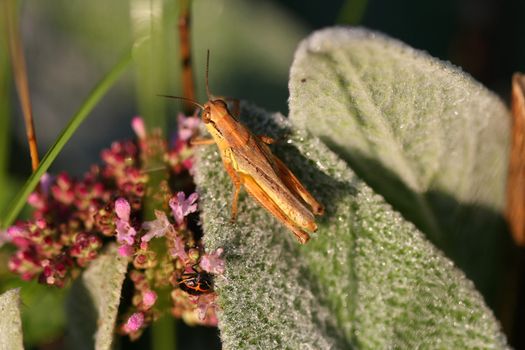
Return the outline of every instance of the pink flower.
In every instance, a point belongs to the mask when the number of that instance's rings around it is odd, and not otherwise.
[[[217,307],[216,301],[217,295],[214,293],[205,294],[201,295],[196,298],[197,310],[198,317],[200,321],[209,326],[217,326],[218,321],[215,314],[215,310]]]
[[[138,331],[144,324],[144,314],[141,312],[136,312],[131,315],[123,327],[123,330],[127,333],[132,333]]]
[[[33,207],[38,210],[42,210],[46,208],[48,196],[53,184],[55,180],[50,174],[44,173],[40,180],[40,184],[39,191],[32,192],[29,196],[27,202]]]
[[[3,245],[11,240],[6,230],[0,230],[0,247],[4,246]]]
[[[199,265],[205,271],[209,273],[216,274],[223,274],[225,269],[225,262],[220,256],[223,252],[223,248],[219,248],[210,254],[204,254],[201,258]]]
[[[128,257],[133,255],[135,250],[134,251],[134,246],[124,244],[118,247],[118,254],[123,257]]]
[[[32,192],[28,197],[27,201],[29,205],[38,210],[40,210],[44,209],[46,204],[45,199],[41,194],[37,192]]]
[[[74,202],[75,196],[73,188],[74,184],[70,177],[66,173],[62,173],[57,176],[54,184],[50,188],[51,192],[56,200],[61,203],[66,205],[70,205]]]
[[[83,232],[77,234],[75,238],[75,242],[70,246],[69,255],[76,259],[77,264],[81,266],[86,266],[89,262],[97,257],[97,253],[102,244],[101,238],[96,235]]]
[[[200,123],[200,118],[193,116],[187,117],[183,114],[179,112],[178,119],[178,139],[184,141],[188,140],[196,133]]]
[[[184,192],[178,192],[175,197],[172,197],[169,202],[169,205],[172,210],[173,215],[178,225],[181,225],[184,221],[184,217],[197,210],[197,204],[196,202],[198,198],[198,193],[192,193],[186,200]]]
[[[143,140],[147,137],[146,128],[144,122],[142,118],[137,116],[133,118],[131,124],[132,128],[139,139]]]
[[[147,290],[143,293],[142,298],[143,299],[142,301],[144,309],[147,310],[151,308],[155,303],[157,299],[157,295],[154,291],[150,290]]]
[[[40,179],[40,189],[43,195],[46,197],[48,196],[50,189],[54,181],[55,180],[53,176],[48,173],[44,173]]]
[[[155,215],[157,219],[152,221],[148,221],[143,223],[142,228],[148,231],[145,235],[141,238],[142,242],[149,242],[152,238],[157,237],[162,237],[170,230],[172,230],[172,226],[168,219],[164,211],[155,210]]]
[[[9,241],[20,249],[27,249],[33,244],[29,237],[30,237],[30,233],[27,228],[27,224],[19,223],[15,225],[10,227],[9,227],[5,233],[6,237],[5,236],[6,241]]]
[[[175,258],[179,258],[182,262],[186,264],[189,260],[189,258],[185,250],[185,243],[182,238],[178,235],[176,234],[173,239],[173,246],[170,250],[170,255]]]
[[[117,242],[129,245],[132,245],[134,242],[134,238],[136,234],[136,230],[130,225],[130,216],[131,208],[129,203],[126,199],[122,198],[118,198],[115,202],[115,211],[118,218],[116,224]]]

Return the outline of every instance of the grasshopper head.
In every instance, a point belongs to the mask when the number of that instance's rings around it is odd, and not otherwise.
[[[225,115],[229,115],[230,113],[228,109],[227,105],[225,101],[221,99],[214,99],[216,100],[211,100],[204,104],[203,112],[202,115],[202,119],[204,123],[217,123],[218,120],[222,119]]]

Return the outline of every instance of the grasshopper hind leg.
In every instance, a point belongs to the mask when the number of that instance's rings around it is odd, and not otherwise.
[[[313,214],[318,215],[323,215],[324,211],[324,207],[310,194],[298,179],[284,163],[278,158],[274,156],[273,160],[275,165],[275,169],[278,173],[281,180],[286,184],[287,188],[295,194],[299,198],[300,198],[310,206]]]
[[[310,238],[309,234],[305,231],[299,227],[288,217],[283,213],[279,206],[275,204],[273,200],[267,195],[253,179],[249,177],[244,177],[243,183],[247,191],[265,208],[288,228],[295,236],[300,243],[305,244]]]
[[[232,202],[231,215],[230,222],[235,222],[237,218],[238,208],[238,199],[242,184],[242,180],[238,177],[234,180],[233,176],[232,178],[233,183],[234,187],[234,190]]]
[[[237,218],[238,210],[238,199],[239,195],[243,182],[241,177],[237,173],[233,167],[230,162],[223,161],[225,169],[230,177],[234,186],[233,198],[232,199],[231,216],[230,221],[235,222]]]

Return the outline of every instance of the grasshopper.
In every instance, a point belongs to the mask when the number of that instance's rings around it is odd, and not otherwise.
[[[231,214],[232,221],[236,220],[238,208],[238,198],[242,185],[252,197],[287,227],[296,237],[300,243],[306,243],[310,237],[308,232],[315,232],[317,228],[314,215],[322,215],[324,211],[323,207],[305,188],[299,180],[285,164],[272,153],[268,145],[275,141],[269,137],[255,135],[230,112],[224,99],[212,97],[209,90],[208,76],[209,64],[209,52],[208,50],[206,69],[206,90],[209,101],[202,105],[192,100],[173,96],[165,96],[189,101],[202,109],[201,118],[212,138],[195,140],[191,143],[195,145],[217,144],[225,169],[231,179],[234,186]]]

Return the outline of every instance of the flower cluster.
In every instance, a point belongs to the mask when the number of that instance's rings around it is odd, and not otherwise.
[[[177,317],[182,318],[189,324],[217,325],[215,296],[209,274],[218,275],[224,273],[224,262],[220,257],[222,249],[209,253],[205,253],[202,245],[195,237],[194,233],[188,228],[187,217],[197,211],[197,194],[193,193],[187,196],[181,191],[168,200],[168,212],[161,210],[154,210],[155,219],[133,226],[131,222],[138,222],[139,212],[133,212],[129,203],[125,198],[118,198],[115,202],[117,241],[119,245],[119,254],[131,257],[134,269],[130,275],[135,290],[129,315],[120,327],[120,331],[134,338],[138,337],[143,329],[157,317],[157,311],[152,307],[156,300],[155,288],[161,289],[167,285],[171,286],[172,314]],[[153,247],[156,241],[162,241],[160,252]]]
[[[138,337],[144,328],[158,317],[162,311],[156,306],[159,295],[167,290],[172,301],[171,314],[193,324],[217,325],[216,306],[211,276],[224,273],[224,262],[220,257],[222,250],[207,254],[202,245],[198,226],[193,224],[192,214],[196,212],[198,196],[194,191],[192,179],[192,149],[188,141],[196,133],[199,118],[179,115],[179,131],[170,147],[159,131],[147,132],[142,119],[134,117],[132,125],[138,140],[115,142],[101,154],[103,164],[93,167],[80,179],[73,179],[64,172],[55,177],[47,175],[42,178],[39,189],[29,197],[29,203],[34,209],[32,220],[17,223],[6,231],[4,238],[17,248],[9,262],[9,268],[26,280],[37,279],[42,283],[62,287],[93,260],[105,244],[116,242],[119,254],[130,259],[128,277],[133,287],[133,296],[119,331],[133,338]]]

